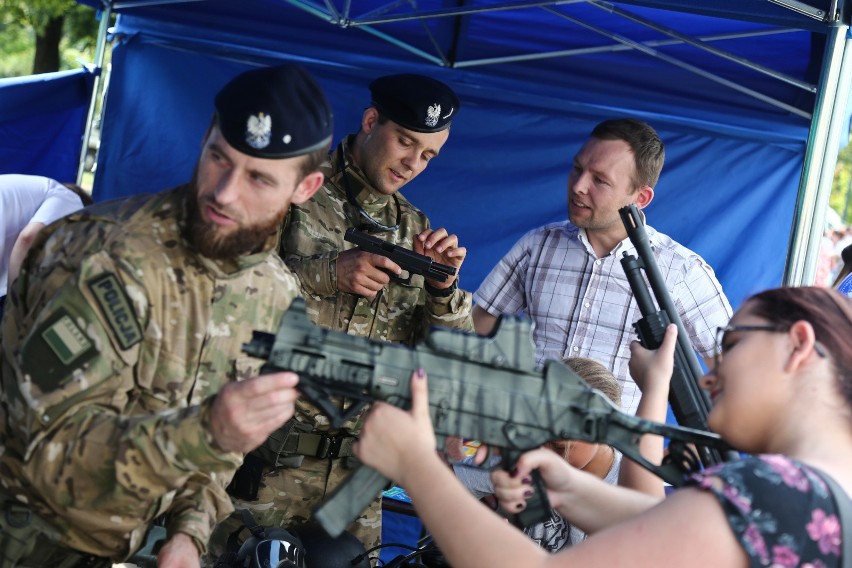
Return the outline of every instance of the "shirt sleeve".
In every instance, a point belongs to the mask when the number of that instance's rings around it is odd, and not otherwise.
[[[42,223],[48,225],[60,218],[76,211],[82,208],[83,204],[79,196],[55,180],[48,180],[48,185],[46,197],[34,214],[30,221]]]
[[[472,297],[470,292],[457,288],[451,295],[444,297],[433,296],[426,292],[426,304],[427,322],[429,326],[435,325],[457,329],[468,332],[474,333],[471,306],[472,308]]]
[[[300,284],[305,293],[320,297],[328,297],[337,295],[338,291],[336,272],[336,264],[338,253],[336,250],[324,254],[320,254],[307,257],[290,256],[285,259],[287,266],[299,278]]]
[[[535,231],[531,231],[519,240],[491,271],[473,295],[473,301],[493,316],[499,316],[503,314],[518,314],[527,308],[525,289],[527,273],[530,265],[531,249]]]
[[[716,278],[713,269],[697,255],[693,255],[688,258],[684,267],[683,278],[676,284],[672,294],[685,328],[696,351],[703,357],[711,357],[715,351],[715,328],[727,325],[732,315],[732,310],[720,283]]]

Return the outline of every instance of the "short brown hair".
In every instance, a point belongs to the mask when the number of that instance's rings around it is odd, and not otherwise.
[[[665,147],[662,141],[654,129],[646,123],[632,118],[622,118],[603,121],[596,125],[591,134],[592,137],[601,140],[622,140],[630,146],[634,157],[635,169],[633,182],[635,191],[644,186],[655,187],[659,179],[665,159]]]

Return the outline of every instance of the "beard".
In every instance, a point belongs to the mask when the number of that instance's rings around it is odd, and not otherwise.
[[[220,227],[214,223],[205,221],[201,214],[196,179],[194,175],[186,199],[186,210],[187,220],[184,231],[186,239],[200,254],[208,258],[218,260],[229,260],[258,251],[263,247],[269,237],[277,232],[287,213],[287,208],[277,212],[272,218],[260,223],[238,227],[236,231],[226,234],[221,234]],[[205,202],[212,201],[206,198]]]

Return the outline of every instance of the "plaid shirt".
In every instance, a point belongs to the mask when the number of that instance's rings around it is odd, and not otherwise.
[[[622,384],[622,404],[625,411],[634,414],[641,394],[628,373],[629,343],[637,337],[632,324],[642,317],[620,263],[623,252],[638,256],[628,238],[622,241],[605,257],[597,258],[583,230],[564,220],[535,229],[522,237],[495,267],[474,294],[475,303],[492,315],[527,313],[533,322],[533,338],[536,348],[536,362],[539,366],[546,360],[577,356],[595,359],[612,371]],[[646,225],[646,231],[661,273],[693,346],[702,357],[712,356],[715,349],[715,329],[728,323],[733,312],[710,266],[698,255]]]

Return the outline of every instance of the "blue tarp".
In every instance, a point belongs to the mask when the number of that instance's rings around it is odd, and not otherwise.
[[[333,28],[286,6],[254,20],[251,29],[243,28],[237,12],[268,3],[256,2],[238,6],[220,2],[192,3],[200,11],[193,15],[173,8],[166,19],[123,15],[118,30],[95,189],[96,199],[170,187],[189,179],[211,111],[213,94],[230,77],[249,66],[294,58],[311,70],[326,90],[335,110],[335,141],[355,130],[368,99],[368,82],[379,75],[396,72],[423,72],[447,81],[458,91],[463,104],[442,154],[402,192],[430,215],[434,226],[446,226],[470,252],[462,271],[461,285],[472,290],[525,230],[566,216],[566,179],[573,155],[598,120],[618,116],[636,116],[655,125],[667,145],[667,161],[653,204],[647,209],[648,223],[702,254],[715,268],[734,306],[753,291],[781,284],[810,121],[670,65],[667,76],[647,76],[659,63],[641,54],[600,52],[596,56],[458,69],[439,68],[406,55],[402,62],[392,47],[368,49],[371,36]],[[812,61],[821,57],[822,43],[809,31],[770,34],[776,48],[784,47],[783,72],[816,79]],[[806,112],[813,106],[813,96],[778,81],[772,96]],[[689,29],[701,20],[710,35],[722,33],[724,21],[687,14],[673,14],[669,24]],[[766,90],[772,79],[746,74],[738,84]],[[771,62],[774,56],[762,49],[753,54],[758,61]],[[735,21],[734,30],[754,30],[758,24]],[[520,45],[530,28],[522,26],[517,36],[506,35]],[[720,73],[732,72],[711,58],[708,67]],[[605,26],[597,10],[586,16]],[[539,35],[559,35],[542,28]],[[352,39],[355,49],[340,38]]]
[[[0,79],[0,173],[17,173],[48,176],[61,181],[74,182],[76,178],[86,117],[92,94],[94,76],[84,69],[44,74],[20,78]]]

